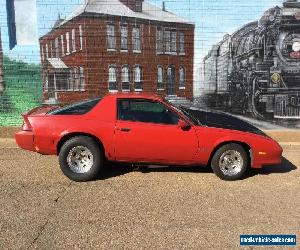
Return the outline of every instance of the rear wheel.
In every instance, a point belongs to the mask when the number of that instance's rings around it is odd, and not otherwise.
[[[232,181],[240,179],[244,175],[248,168],[248,156],[245,150],[240,144],[231,143],[223,146],[218,149],[213,156],[211,163],[211,166],[215,174],[220,178],[224,180]]]
[[[89,181],[95,179],[98,175],[103,165],[103,153],[98,144],[92,138],[85,136],[77,136],[70,139],[64,143],[59,153],[59,159],[60,167],[63,172],[66,176],[72,180],[80,182]]]

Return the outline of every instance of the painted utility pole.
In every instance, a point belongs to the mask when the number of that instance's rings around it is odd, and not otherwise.
[[[0,29],[0,94],[4,92],[5,88],[4,76],[3,63],[3,53],[2,46],[1,31],[1,27]]]

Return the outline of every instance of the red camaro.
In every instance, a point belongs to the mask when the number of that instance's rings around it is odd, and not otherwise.
[[[17,143],[21,148],[43,154],[59,155],[59,162],[63,173],[71,179],[77,181],[86,181],[94,179],[101,171],[105,161],[111,161],[137,163],[149,163],[165,165],[210,165],[216,175],[225,180],[235,180],[241,178],[248,168],[259,168],[267,164],[277,164],[281,162],[282,149],[278,143],[253,126],[241,120],[227,114],[176,107],[157,96],[142,94],[115,94],[62,107],[52,107],[46,106],[33,109],[24,115],[24,123],[21,131],[17,132],[15,136]]]

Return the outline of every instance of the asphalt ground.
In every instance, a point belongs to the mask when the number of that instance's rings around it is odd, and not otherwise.
[[[57,157],[40,155],[18,149],[12,139],[0,139],[0,249],[203,249],[254,249],[239,246],[239,234],[296,234],[299,248],[300,212],[300,145],[296,143],[284,144],[284,157],[282,165],[269,166],[259,170],[252,170],[242,181],[226,182],[218,179],[209,168],[157,167],[145,167],[135,168],[125,165],[109,164],[97,181],[85,183],[75,183],[66,178],[59,169]],[[292,248],[276,247],[275,249],[298,249]]]

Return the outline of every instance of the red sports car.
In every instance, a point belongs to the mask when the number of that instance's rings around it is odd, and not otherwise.
[[[66,176],[75,181],[88,181],[94,179],[101,171],[105,161],[137,163],[148,163],[164,165],[210,165],[216,175],[225,180],[236,180],[241,178],[249,168],[259,168],[267,164],[277,164],[281,162],[282,150],[279,144],[257,128],[241,120],[227,114],[176,107],[159,97],[145,94],[115,94],[78,103],[63,107],[51,107],[47,106],[36,108],[23,115],[24,121],[21,131],[17,132],[15,136],[17,143],[21,148],[43,154],[58,155],[61,169]]]

